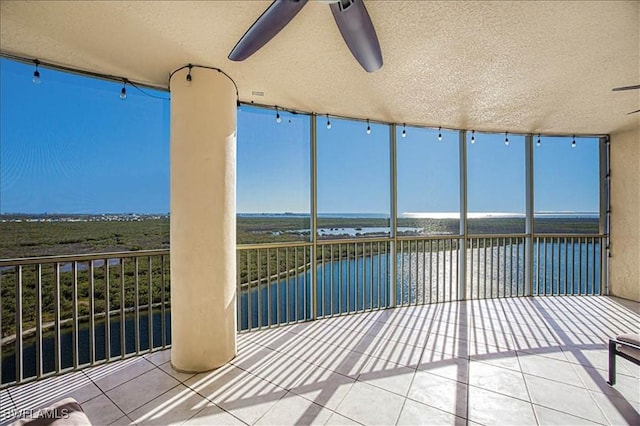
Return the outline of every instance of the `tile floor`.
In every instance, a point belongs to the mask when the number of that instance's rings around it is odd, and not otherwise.
[[[473,301],[411,307],[338,317],[238,335],[238,355],[231,363],[215,371],[194,375],[175,372],[169,363],[170,351],[158,352],[0,391],[2,424],[10,423],[16,410],[40,408],[67,395],[77,399],[95,425],[166,424],[204,425],[241,424],[282,425],[286,424],[369,425],[465,424],[512,425],[640,424],[640,368],[620,358],[616,387],[607,386],[607,337],[623,332],[640,332],[640,304],[607,297],[547,297]]]

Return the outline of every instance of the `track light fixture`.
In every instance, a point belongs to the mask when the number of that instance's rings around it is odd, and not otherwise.
[[[404,138],[406,138],[406,125],[407,124],[403,123],[403,127],[402,136]]]
[[[281,123],[281,116],[280,116],[278,107],[276,107],[276,121],[277,123]]]
[[[476,143],[475,142],[475,130],[472,130],[471,143],[472,144]]]
[[[371,130],[370,123],[369,119],[367,119],[367,127],[366,132],[367,134],[371,134]]]
[[[38,67],[40,63],[37,58],[34,61],[35,66],[35,70],[33,74],[33,78],[32,80],[34,84],[40,84],[41,82],[40,74],[38,68]]]
[[[127,81],[125,80],[123,80],[123,86],[120,92],[120,99],[122,100],[126,100],[127,97],[126,86]]]
[[[192,77],[191,73],[193,66],[192,64],[188,64],[188,73],[186,77],[186,84],[189,85],[192,81]]]
[[[509,146],[507,145],[509,145],[508,132],[505,132],[505,145]]]
[[[439,129],[438,140],[441,141],[442,141],[442,137],[441,128],[442,127],[439,127],[438,131]]]
[[[326,114],[327,119],[327,123],[326,125],[327,129],[331,129],[332,126],[330,121],[329,116],[330,115]]]
[[[577,144],[576,145],[575,135],[573,135],[573,137],[571,145],[572,148],[576,148]]]

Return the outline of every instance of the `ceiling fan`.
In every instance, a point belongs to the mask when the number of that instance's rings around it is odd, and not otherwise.
[[[634,85],[630,86],[626,86],[613,88],[612,91],[620,91],[631,90],[640,89],[640,85]],[[628,113],[627,115],[628,115],[640,112],[640,108],[639,110],[633,111]]]
[[[363,0],[319,0],[329,5],[339,30],[344,40],[354,57],[367,72],[373,72],[381,68],[383,61],[379,41]],[[261,48],[274,37],[291,21],[306,4],[308,0],[275,0],[252,25],[234,47],[228,57],[232,61],[243,61],[249,57]]]

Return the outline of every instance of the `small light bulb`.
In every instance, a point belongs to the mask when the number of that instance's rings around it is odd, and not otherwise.
[[[327,129],[331,129],[332,125],[331,127],[331,122],[330,122],[328,114],[327,115],[327,123],[326,125]]]
[[[41,82],[40,74],[38,69],[39,63],[40,62],[36,59],[34,60],[35,66],[35,70],[33,74],[33,78],[32,80],[34,84],[40,84]]]
[[[405,138],[406,138],[406,130],[403,129],[402,133],[402,137]]]
[[[367,119],[367,127],[366,132],[367,134],[371,134],[371,130],[369,122],[369,119]]]
[[[537,146],[541,146],[541,143],[540,134],[537,139]]]
[[[127,88],[123,86],[120,93],[120,99],[122,100],[126,100],[127,96],[126,89]]]
[[[185,85],[188,86],[190,86],[192,81],[192,76],[191,74],[192,66],[190,63],[188,66],[188,73],[186,77],[186,81]]]
[[[571,145],[572,148],[576,148],[577,144],[576,143],[575,137],[574,135]]]
[[[439,131],[438,138],[439,141],[442,141],[441,127],[439,127]]]
[[[277,123],[281,123],[282,120],[278,112],[276,116],[276,121]]]
[[[505,145],[509,146],[507,145],[509,145],[508,133],[505,133]]]
[[[475,131],[472,131],[471,144],[474,144],[475,142],[475,135],[474,137]]]

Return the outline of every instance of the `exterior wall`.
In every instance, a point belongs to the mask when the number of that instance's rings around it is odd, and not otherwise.
[[[630,131],[612,134],[610,147],[611,153],[611,234],[610,285],[610,294],[619,297],[636,301],[640,301],[640,127]]]

